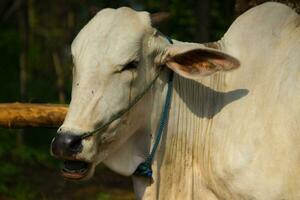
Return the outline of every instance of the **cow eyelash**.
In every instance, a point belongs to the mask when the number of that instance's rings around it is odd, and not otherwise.
[[[137,69],[139,62],[137,61],[132,61],[128,63],[123,67],[122,71],[128,70]]]

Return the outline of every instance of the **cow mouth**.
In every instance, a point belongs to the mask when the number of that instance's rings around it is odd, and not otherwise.
[[[61,175],[65,178],[73,180],[79,180],[84,178],[87,177],[92,167],[92,163],[84,162],[86,161],[74,160],[65,160],[63,166],[61,170]]]

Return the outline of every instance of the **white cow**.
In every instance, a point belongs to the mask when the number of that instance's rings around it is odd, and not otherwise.
[[[153,178],[133,176],[135,191],[138,199],[184,200],[189,199],[218,200],[222,199],[273,200],[300,199],[300,17],[290,7],[277,3],[266,3],[248,11],[235,21],[221,40],[206,45],[173,41],[174,45],[153,27],[148,12],[137,12],[129,8],[105,9],[99,12],[80,32],[72,44],[72,52],[74,64],[72,98],[67,116],[52,144],[52,152],[56,157],[66,160],[62,175],[71,179],[84,179],[92,176],[96,165],[102,162],[117,173],[129,176],[133,174],[139,164],[144,161],[156,139],[156,132],[165,99],[170,73],[174,71],[172,97],[168,123],[152,164]],[[157,73],[161,73],[152,88],[144,94],[137,104],[130,106],[154,79]],[[105,124],[109,125],[93,134],[83,138],[83,134],[96,130]],[[239,67],[239,60],[242,67],[230,72],[224,72]]]

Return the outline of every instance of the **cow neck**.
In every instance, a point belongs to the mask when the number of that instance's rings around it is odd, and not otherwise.
[[[134,173],[134,175],[139,176],[150,178],[152,178],[152,174],[153,174],[152,168],[151,168],[154,157],[159,144],[165,127],[168,121],[169,112],[171,103],[171,100],[173,88],[173,72],[171,72],[171,73],[168,80],[168,87],[164,106],[162,111],[161,116],[158,127],[155,140],[151,150],[144,162],[140,163]],[[167,36],[164,37],[169,41],[170,44],[174,44],[173,43],[172,39]]]
[[[168,121],[169,112],[170,108],[172,95],[173,87],[173,72],[171,72],[170,77],[169,75],[167,94],[166,93],[165,103],[163,108],[158,126],[158,127],[155,140],[151,150],[150,153],[145,160],[145,161],[140,164],[139,165],[134,173],[134,175],[148,177],[152,177],[152,170],[151,166],[157,149],[159,144],[165,127]]]

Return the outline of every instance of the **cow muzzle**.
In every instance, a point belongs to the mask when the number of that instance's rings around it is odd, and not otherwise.
[[[79,154],[83,151],[82,139],[80,136],[72,134],[66,133],[60,133],[52,140],[51,147],[51,155],[58,159],[63,160],[64,162],[63,168],[61,169],[61,173],[63,177],[70,179],[82,179],[88,176],[88,175],[92,168],[92,163],[87,162],[79,158],[78,157],[78,153]]]

